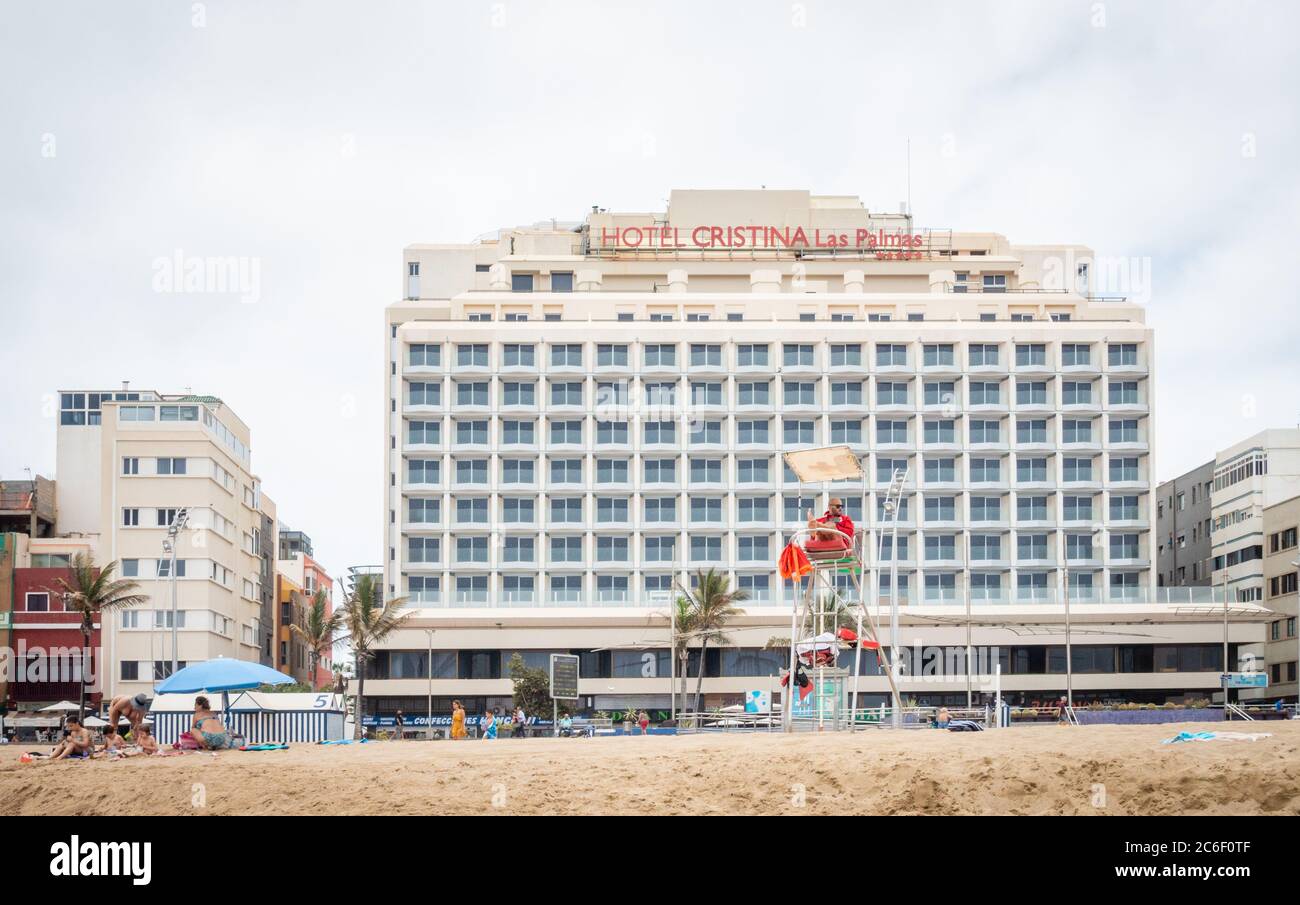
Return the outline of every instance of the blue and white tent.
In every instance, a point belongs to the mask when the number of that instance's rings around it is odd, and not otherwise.
[[[342,696],[331,693],[267,693],[245,691],[235,693],[230,703],[230,729],[243,735],[250,745],[268,742],[307,743],[344,738],[345,711]],[[155,736],[160,744],[170,745],[191,728],[196,694],[167,694],[154,697],[148,718],[152,723]],[[219,707],[213,694],[206,694],[210,701]]]

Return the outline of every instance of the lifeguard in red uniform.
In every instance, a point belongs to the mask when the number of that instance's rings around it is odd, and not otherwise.
[[[855,529],[852,520],[844,513],[842,502],[839,498],[832,498],[829,502],[829,508],[821,518],[808,518],[807,527],[814,530],[812,538],[805,545],[805,549],[810,552],[827,552],[850,549]],[[828,527],[836,530],[815,530]]]

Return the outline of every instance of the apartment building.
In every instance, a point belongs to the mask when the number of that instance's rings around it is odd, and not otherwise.
[[[1264,652],[1266,668],[1269,674],[1269,689],[1252,696],[1273,700],[1280,698],[1297,699],[1297,664],[1300,659],[1300,637],[1297,633],[1297,581],[1300,576],[1300,494],[1263,509],[1262,519],[1265,544],[1263,567],[1266,606],[1274,613],[1268,626]]]
[[[311,675],[311,665],[306,643],[291,627],[296,624],[304,628],[314,595],[321,590],[325,595],[327,616],[333,612],[333,580],[326,571],[312,556],[311,538],[301,531],[287,531],[282,524],[280,532],[280,559],[277,563],[277,606],[275,631],[278,647],[275,668],[293,676],[297,681],[319,687],[326,686],[333,681],[333,652],[327,652],[318,663],[315,675]]]
[[[1172,587],[1207,586],[1211,584],[1211,550],[1212,496],[1215,462],[1212,460],[1176,478],[1160,484],[1156,494],[1157,522],[1157,585]]]

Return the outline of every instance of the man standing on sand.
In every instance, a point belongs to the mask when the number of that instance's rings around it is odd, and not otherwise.
[[[398,740],[403,740],[404,736],[404,720],[402,711],[398,710],[396,714],[395,726],[396,738]]]
[[[144,692],[133,696],[118,696],[112,700],[108,715],[108,733],[117,735],[119,720],[126,717],[130,725],[132,734],[137,732],[141,723],[147,715],[152,700]]]

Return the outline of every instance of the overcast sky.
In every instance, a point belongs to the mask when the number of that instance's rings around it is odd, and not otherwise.
[[[918,225],[1001,232],[1017,243],[1081,243],[1150,272],[1148,320],[1156,327],[1156,456],[1160,480],[1179,474],[1253,432],[1300,422],[1300,329],[1294,264],[1300,200],[1298,5],[1287,2],[771,2],[249,2],[9,3],[0,41],[0,477],[55,472],[55,390],[118,386],[220,395],[252,428],[253,463],[286,524],[312,535],[318,557],[333,572],[382,559],[384,306],[400,297],[405,244],[468,241],[490,229],[548,218],[579,219],[591,207],[661,211],[671,188],[782,188],[859,195],[870,208],[892,210],[907,196],[906,140],[911,139],[911,198]],[[180,250],[186,256],[242,256],[259,267],[258,295],[156,292],[155,262]]]

